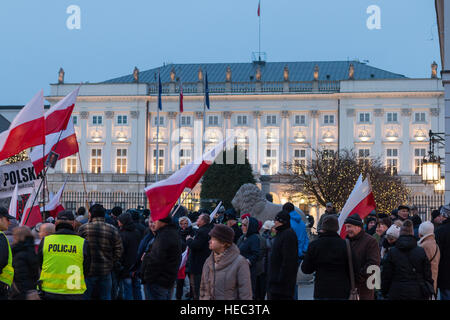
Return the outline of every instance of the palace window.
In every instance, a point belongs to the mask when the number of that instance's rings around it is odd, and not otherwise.
[[[415,174],[421,175],[422,174],[423,158],[425,157],[426,153],[426,149],[424,148],[415,148],[414,151],[414,170]]]
[[[277,154],[276,149],[266,149],[266,162],[269,166],[269,175],[271,175],[276,174],[278,170],[277,165]]]
[[[237,118],[237,125],[247,125],[247,116],[245,115],[238,115]]]
[[[159,159],[158,173],[160,174],[164,172],[164,149],[160,149],[159,152]],[[153,172],[156,174],[157,152],[157,151],[155,148],[153,151]]]
[[[326,124],[334,124],[335,122],[334,115],[324,115],[324,116],[323,120],[324,119],[323,123]]]
[[[294,152],[294,173],[298,174],[301,172],[300,167],[300,166],[304,168],[305,171],[306,169],[306,150],[304,149],[295,149]]]
[[[425,112],[416,112],[414,116],[414,119],[416,123],[422,123],[426,122],[426,117]]]
[[[127,149],[117,149],[116,158],[116,173],[121,173],[123,174],[127,172]]]
[[[305,125],[306,121],[306,116],[304,115],[295,115],[295,125]]]
[[[159,124],[160,126],[164,126],[164,116],[159,116]],[[158,117],[156,117],[158,116],[154,117],[154,125],[157,126],[158,124]]]
[[[102,169],[102,150],[100,149],[92,149],[91,152],[91,173],[101,173]]]
[[[386,152],[386,171],[392,175],[397,175],[398,171],[398,165],[399,161],[398,154],[398,149],[387,149]]]
[[[359,116],[359,123],[370,123],[370,113],[364,112],[365,113],[360,113]]]
[[[277,116],[275,115],[267,115],[266,118],[266,125],[276,125],[277,123]]]
[[[390,123],[397,123],[398,121],[398,116],[397,112],[388,112],[387,115],[387,122]]]
[[[128,121],[127,115],[118,115],[117,118],[117,125],[127,125],[128,123],[127,119]]]
[[[98,115],[96,115],[92,117],[92,124],[95,125],[102,125],[102,116]]]
[[[181,126],[191,126],[191,116],[181,116],[180,122]]]
[[[218,126],[219,122],[218,116],[216,115],[212,115],[208,116],[208,125],[211,126]]]
[[[65,161],[65,172],[68,173],[76,173],[77,171],[77,157],[75,156],[69,156],[71,157],[67,157]]]
[[[370,149],[359,149],[358,152],[358,162],[360,165],[367,166],[370,164]]]

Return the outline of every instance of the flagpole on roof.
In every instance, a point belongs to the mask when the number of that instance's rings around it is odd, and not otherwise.
[[[258,53],[259,57],[259,61],[261,61],[261,23],[260,6],[260,0],[259,1],[258,6],[258,10],[259,26],[259,48]]]
[[[180,93],[179,98],[180,108],[179,112],[178,125],[178,149],[178,170],[180,170],[181,166],[181,122],[181,113],[183,112],[182,107],[182,97],[183,93],[182,90],[182,86],[181,79],[179,79],[179,89]],[[181,205],[180,198],[178,199],[178,203],[179,207]]]
[[[160,71],[158,71],[158,96],[157,115],[157,137],[156,156],[156,182],[158,182],[159,174],[159,135],[160,117],[159,112],[162,107],[162,100],[161,102],[162,97],[161,96],[162,92],[160,76]]]

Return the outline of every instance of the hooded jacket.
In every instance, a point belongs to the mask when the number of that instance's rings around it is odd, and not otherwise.
[[[247,231],[247,233],[242,235],[237,244],[240,251],[241,255],[249,261],[251,271],[255,266],[260,257],[260,242],[258,232],[258,223],[256,219],[252,217],[247,218],[249,221]]]
[[[209,248],[209,240],[210,238],[209,233],[212,228],[212,224],[207,224],[197,229],[194,239],[191,238],[186,241],[187,246],[188,246],[190,251],[189,258],[189,266],[191,274],[201,274],[204,262],[207,259],[211,252]]]
[[[300,215],[294,210],[295,211],[293,211],[289,213],[290,217],[290,223],[291,227],[295,232],[297,236],[298,242],[298,256],[300,260],[302,259],[304,255],[308,248],[309,243],[309,239],[307,235],[306,226],[304,222],[302,220]]]
[[[437,282],[439,267],[440,255],[440,251],[438,246],[436,242],[434,233],[425,235],[419,240],[418,245],[424,249],[427,256],[430,262],[434,287],[435,292],[437,292]]]
[[[252,291],[249,266],[245,258],[239,254],[239,250],[234,243],[224,253],[217,263],[214,262],[214,253],[212,253],[205,262],[203,269],[200,290],[200,300],[252,300]]]
[[[440,226],[435,232],[436,240],[440,250],[441,258],[440,256],[438,279],[438,288],[450,290],[450,240],[450,218],[445,219]]]
[[[122,278],[129,278],[131,275],[132,268],[135,264],[137,257],[137,253],[141,238],[140,232],[136,229],[135,224],[130,215],[128,215],[123,221],[119,221],[123,224],[119,231],[122,240],[123,248],[123,252],[121,260],[122,272],[118,275]]]
[[[423,248],[418,247],[414,236],[410,235],[401,235],[392,249],[388,252],[383,260],[383,267],[381,275],[381,292],[390,300],[422,300],[426,298],[419,280],[422,279],[432,282],[432,277],[430,263]],[[412,270],[415,268],[415,272]]]
[[[11,291],[11,299],[16,299],[25,300],[27,291],[36,289],[37,282],[39,279],[39,268],[38,259],[35,251],[34,238],[32,237],[27,237],[24,241],[16,244],[11,248],[13,257],[12,263],[14,270],[14,277],[13,281],[15,289]]]

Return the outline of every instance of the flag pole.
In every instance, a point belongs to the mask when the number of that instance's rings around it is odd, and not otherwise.
[[[181,102],[182,96],[181,98],[182,91],[182,87],[181,80],[179,80],[179,87],[180,93],[179,97],[180,109],[178,121],[178,163],[178,170],[182,169],[181,168],[181,160],[180,156],[181,146],[181,112],[182,114],[181,106],[182,100]],[[178,205],[181,205],[180,198],[178,200]]]
[[[86,186],[84,176],[82,165],[80,154],[78,151],[78,157],[80,165],[80,168],[82,180],[83,185],[85,194],[86,210],[89,210],[88,195]]]
[[[172,213],[172,217],[174,216],[177,211],[178,211],[181,206],[182,203],[186,200],[188,196],[192,193],[193,189],[191,189],[185,197],[180,202],[178,205],[177,209]],[[181,198],[180,196],[179,201]],[[183,190],[182,194],[184,192]]]
[[[156,159],[156,182],[158,182],[159,174],[159,135],[160,117],[159,113],[160,109],[160,101],[161,97],[160,93],[161,91],[160,72],[158,75],[158,95],[157,114],[157,134]]]
[[[260,6],[260,2],[259,0],[258,9],[259,26],[259,49],[258,53],[259,57],[259,61],[261,61],[261,23]]]

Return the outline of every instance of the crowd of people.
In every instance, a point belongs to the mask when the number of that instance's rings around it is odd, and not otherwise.
[[[399,300],[450,299],[450,204],[432,212],[431,221],[422,222],[416,208],[403,205],[389,214],[372,212],[363,220],[356,212],[346,218],[343,227],[346,237],[342,238],[339,233],[338,214],[331,203],[327,203],[326,208],[317,225],[318,236],[313,238],[293,204],[287,202],[272,220],[263,221],[244,213],[222,208],[213,216],[207,208],[192,213],[182,206],[173,208],[174,214],[154,221],[149,211],[127,210],[117,207],[107,210],[100,204],[93,204],[88,211],[82,207],[74,214],[70,211],[61,211],[55,219],[50,218],[31,229],[25,226],[19,226],[5,208],[0,208],[0,299],[23,300],[174,300],[298,300],[298,272],[314,275],[314,300],[378,299]]]

